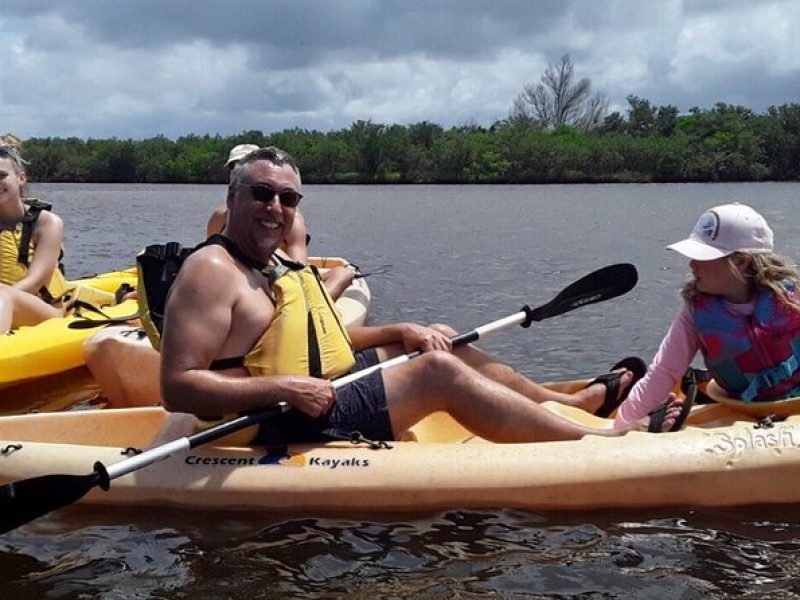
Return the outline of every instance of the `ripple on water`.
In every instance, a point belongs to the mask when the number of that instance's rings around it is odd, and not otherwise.
[[[760,509],[759,520],[747,520],[742,511],[672,511],[656,517],[651,513],[596,513],[539,515],[516,511],[449,511],[428,517],[400,516],[395,521],[330,518],[266,519],[258,516],[182,512],[171,508],[151,511],[75,509],[62,512],[0,538],[0,586],[15,598],[72,597],[133,598],[250,598],[263,596],[327,598],[333,596],[402,598],[477,597],[495,594],[505,597],[590,598],[724,598],[732,594],[755,597],[800,593],[797,583],[800,567],[794,560],[800,550],[797,512],[794,507]]]

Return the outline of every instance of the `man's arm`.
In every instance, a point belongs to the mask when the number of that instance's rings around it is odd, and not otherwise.
[[[392,344],[402,344],[405,352],[439,350],[450,351],[453,347],[448,337],[437,330],[411,323],[398,323],[381,326],[353,326],[348,328],[348,333],[356,351],[367,348],[385,346]]]
[[[14,284],[14,287],[38,296],[39,289],[50,282],[53,273],[57,267],[63,239],[63,223],[60,217],[48,211],[42,211],[36,223],[32,237],[34,245],[34,254],[25,277]]]
[[[283,243],[282,248],[291,260],[307,264],[308,260],[307,233],[304,218],[298,209],[295,215],[292,227],[286,235]]]
[[[226,223],[227,213],[227,205],[223,205],[216,208],[212,213],[208,220],[206,228],[207,232],[207,237],[210,237],[211,235],[220,233],[223,229]]]
[[[354,269],[350,267],[338,267],[328,270],[322,273],[321,278],[333,300],[338,299],[351,284],[353,282],[356,273]]]
[[[213,360],[245,353],[242,348],[236,348],[230,341],[236,304],[240,299],[242,286],[248,287],[245,275],[237,268],[224,250],[216,246],[200,250],[187,260],[174,284],[167,304],[161,352],[161,377],[164,405],[168,410],[192,413],[201,416],[212,416],[242,412],[268,406],[277,402],[285,402],[314,417],[329,409],[334,397],[332,386],[326,381],[307,377],[285,376],[255,377],[230,375],[208,370]]]

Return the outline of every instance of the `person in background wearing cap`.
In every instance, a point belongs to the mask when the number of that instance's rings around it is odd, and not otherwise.
[[[294,223],[280,248],[290,260],[306,264],[308,260],[307,246],[311,236],[308,236],[304,218],[298,209],[296,213]],[[354,269],[347,267],[339,267],[323,271],[322,280],[334,300],[338,299],[345,290],[352,282],[356,273]],[[229,156],[225,164],[229,172],[229,178],[245,156],[260,147],[253,144],[240,144],[231,149]],[[207,223],[207,237],[221,232],[225,225],[227,214],[227,205],[223,204],[215,209]]]
[[[771,401],[800,395],[800,291],[800,272],[773,253],[773,233],[764,218],[749,206],[733,203],[712,208],[701,215],[689,237],[666,247],[690,258],[691,279],[682,287],[683,306],[671,325],[644,377],[635,385],[616,413],[615,426],[624,427],[657,409],[670,396],[697,353],[701,352],[709,372],[728,395],[746,402]],[[672,431],[681,427],[690,407],[686,405]]]

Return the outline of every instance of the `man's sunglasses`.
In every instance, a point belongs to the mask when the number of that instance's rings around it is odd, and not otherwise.
[[[239,184],[239,187],[249,188],[254,200],[268,204],[272,203],[276,195],[281,205],[288,208],[296,208],[304,195],[292,190],[284,190],[280,191],[268,185],[262,184],[253,185],[247,184]]]

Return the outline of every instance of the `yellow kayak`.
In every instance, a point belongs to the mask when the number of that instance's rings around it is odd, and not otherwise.
[[[89,503],[133,506],[170,505],[200,509],[248,509],[279,513],[328,513],[357,515],[409,511],[433,511],[454,508],[582,509],[667,506],[724,506],[800,502],[800,415],[766,427],[758,425],[753,418],[723,405],[706,405],[693,407],[688,426],[679,432],[659,434],[634,432],[618,438],[588,436],[581,441],[496,444],[475,437],[443,413],[432,414],[387,448],[376,449],[348,442],[291,445],[273,450],[262,447],[218,447],[211,444],[182,449],[171,457],[112,479],[109,492],[94,488],[82,500]],[[157,407],[30,414],[0,418],[0,484],[53,474],[86,475],[99,460],[108,468],[153,445],[169,414]],[[596,426],[609,423],[579,410],[557,405],[546,407],[575,420]]]
[[[96,332],[96,328],[72,329],[68,326],[73,321],[86,319],[105,320],[103,315],[84,309],[71,311],[63,318],[50,319],[34,326],[22,327],[0,335],[0,389],[42,377],[57,374],[80,366],[85,363],[82,349],[84,341]],[[136,313],[137,307],[135,299],[116,305],[106,306],[114,301],[114,294],[123,284],[136,285],[136,274],[134,268],[123,271],[111,272],[70,282],[70,287],[81,290],[78,297],[100,308],[106,316],[116,318]]]

